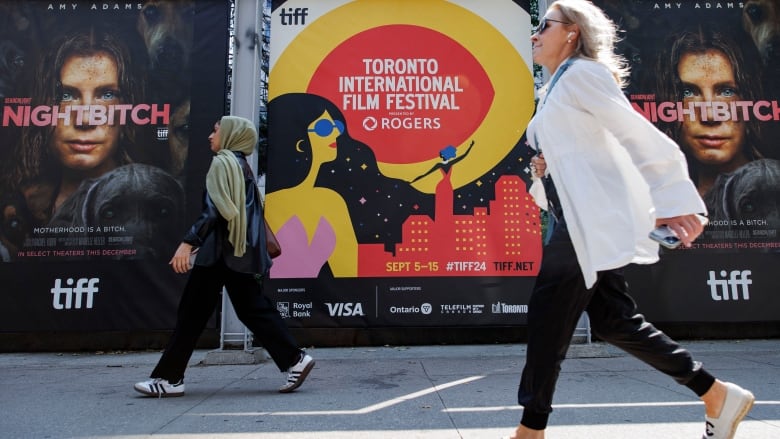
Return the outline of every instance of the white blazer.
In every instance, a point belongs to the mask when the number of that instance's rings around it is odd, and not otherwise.
[[[706,213],[706,207],[688,173],[685,158],[676,143],[660,131],[632,107],[606,66],[593,60],[577,57],[555,84],[545,102],[546,90],[541,91],[536,114],[528,126],[527,137],[532,147],[544,154],[548,173],[552,175],[570,235],[588,289],[594,285],[598,271],[619,268],[631,263],[648,264],[658,261],[658,245],[647,237],[657,219],[695,213]],[[540,179],[534,177],[530,192],[540,206],[546,209],[546,200]]]

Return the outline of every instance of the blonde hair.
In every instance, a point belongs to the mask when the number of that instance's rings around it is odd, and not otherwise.
[[[627,85],[627,78],[630,72],[628,64],[624,57],[615,52],[615,45],[619,41],[617,25],[605,14],[603,10],[587,0],[557,0],[550,5],[550,9],[556,9],[562,14],[565,20],[578,26],[579,34],[575,55],[592,59],[605,65],[612,73],[618,85],[622,88]]]

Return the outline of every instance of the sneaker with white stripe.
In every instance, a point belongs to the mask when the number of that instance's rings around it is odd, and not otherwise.
[[[279,389],[279,393],[288,393],[293,391],[299,387],[304,381],[314,366],[315,362],[312,357],[304,353],[298,362],[288,370],[287,380],[286,384]]]
[[[185,386],[184,385],[183,380],[179,380],[179,382],[172,384],[166,379],[158,378],[153,378],[148,380],[136,383],[134,387],[135,390],[147,396],[164,397],[176,397],[184,395]]]

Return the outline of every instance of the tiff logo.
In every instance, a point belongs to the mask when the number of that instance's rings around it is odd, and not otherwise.
[[[308,14],[309,8],[282,8],[280,14],[281,21],[281,25],[305,25]]]
[[[75,279],[69,278],[65,282],[68,287],[62,287],[62,280],[58,278],[55,281],[54,287],[50,290],[53,297],[52,304],[54,309],[60,310],[63,309],[81,309],[82,305],[83,297],[86,296],[85,308],[89,309],[93,308],[94,296],[99,292],[97,285],[99,282],[99,278],[81,278],[75,281],[75,287],[73,287]],[[64,297],[64,305],[63,302],[63,295]]]
[[[750,270],[734,270],[729,273],[724,270],[720,270],[720,280],[716,276],[716,272],[711,270],[707,282],[710,287],[711,296],[713,300],[717,301],[726,300],[739,300],[739,294],[741,290],[743,300],[749,300],[749,286],[753,283],[749,276],[752,274]]]

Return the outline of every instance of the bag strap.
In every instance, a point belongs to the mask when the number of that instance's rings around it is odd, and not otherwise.
[[[543,101],[543,105],[546,104],[546,101],[550,94],[553,88],[563,73],[571,66],[574,61],[574,57],[570,57],[565,60],[563,64],[559,66],[550,82],[546,93]],[[542,152],[542,150],[535,132],[534,134],[534,141],[536,145],[538,154]]]

